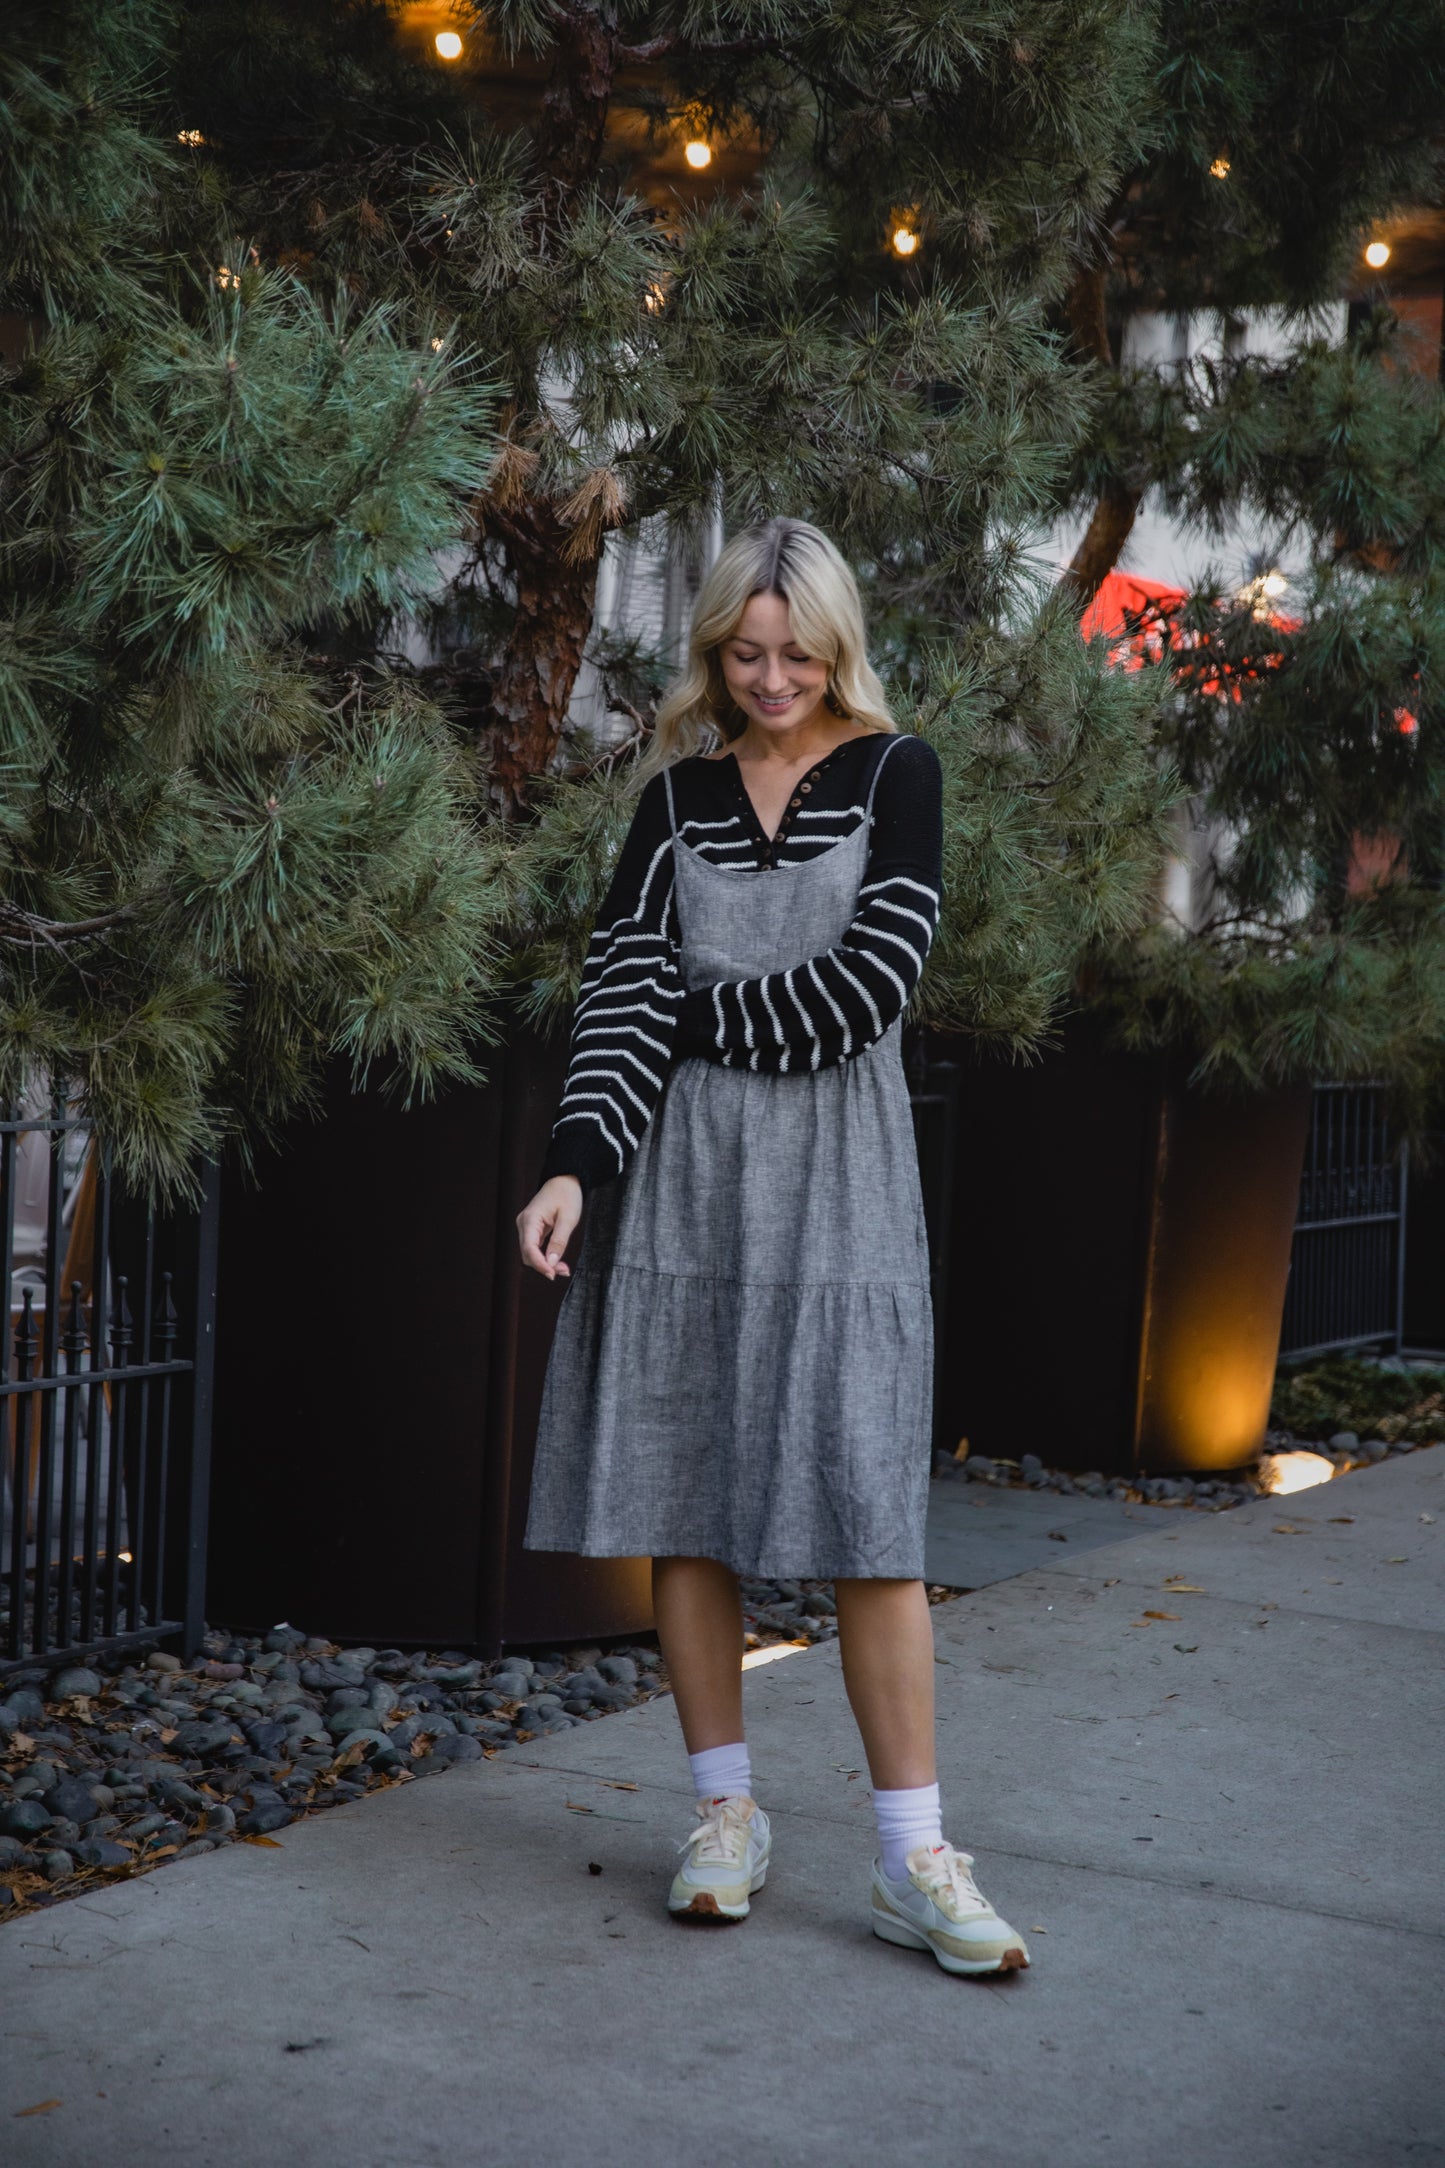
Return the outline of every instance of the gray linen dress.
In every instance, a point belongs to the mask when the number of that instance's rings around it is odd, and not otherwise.
[[[589,1194],[580,1253],[560,1311],[544,1385],[525,1546],[596,1556],[707,1556],[751,1576],[921,1578],[931,1431],[932,1326],[927,1248],[910,1105],[901,1057],[901,1018],[865,1053],[817,1071],[763,1073],[688,1056],[674,1064],[654,1116],[622,1176]],[[855,912],[868,858],[873,796],[891,744],[876,763],[864,823],[843,841],[797,866],[752,872],[720,868],[680,839],[667,776],[683,978],[689,988],[787,971],[843,941]]]

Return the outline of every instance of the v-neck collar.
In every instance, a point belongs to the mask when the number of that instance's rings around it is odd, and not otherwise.
[[[736,792],[742,803],[749,824],[765,855],[765,861],[769,860],[785,838],[792,814],[801,808],[801,801],[811,790],[816,779],[839,760],[850,747],[865,742],[872,732],[842,741],[801,776],[794,785],[773,834],[767,833],[746,785],[735,750],[729,747],[724,758],[733,762],[731,771]]]

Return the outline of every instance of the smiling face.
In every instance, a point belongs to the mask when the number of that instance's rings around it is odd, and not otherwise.
[[[720,661],[727,688],[751,725],[770,733],[789,732],[817,715],[827,686],[830,665],[811,655],[793,638],[788,603],[773,592],[751,595],[735,630],[721,645]]]

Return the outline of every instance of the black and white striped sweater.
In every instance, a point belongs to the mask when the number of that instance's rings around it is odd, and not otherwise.
[[[877,1042],[901,1013],[917,985],[939,915],[942,852],[941,769],[928,743],[911,737],[899,745],[878,780],[867,865],[856,914],[842,943],[790,971],[688,991],[681,980],[670,832],[663,777],[655,776],[643,792],[590,942],[574,1017],[566,1085],[541,1175],[574,1174],[586,1190],[617,1176],[630,1159],[660,1098],[670,1063],[687,1055],[768,1072],[815,1069],[853,1058]],[[847,740],[801,778],[772,839],[758,820],[735,758],[683,760],[671,770],[679,834],[719,867],[780,872],[819,855],[854,832],[863,820],[875,765],[890,740],[882,733]]]

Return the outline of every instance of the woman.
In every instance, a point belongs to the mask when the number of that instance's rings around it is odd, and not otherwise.
[[[873,1930],[962,1974],[1026,1966],[1025,1944],[977,1892],[969,1857],[944,1841],[933,1751],[933,1627],[921,1577],[930,1436],[931,1325],[927,1248],[899,1032],[937,921],[941,872],[941,776],[931,747],[896,733],[866,647],[853,574],[825,535],[804,522],[776,518],[727,544],[698,594],[686,668],[660,705],[636,814],[590,945],[573,1026],[568,1079],[537,1194],[517,1219],[524,1262],[550,1279],[569,1274],[563,1257],[587,1197],[586,1237],[549,1357],[526,1541],[531,1548],[652,1557],[655,1616],[698,1792],[698,1818],[668,1900],[673,1913],[738,1921],[767,1876],[770,1826],[755,1800],[742,1720],[739,1574],[833,1579],[845,1682],[868,1756],[880,1844],[871,1895]]]

